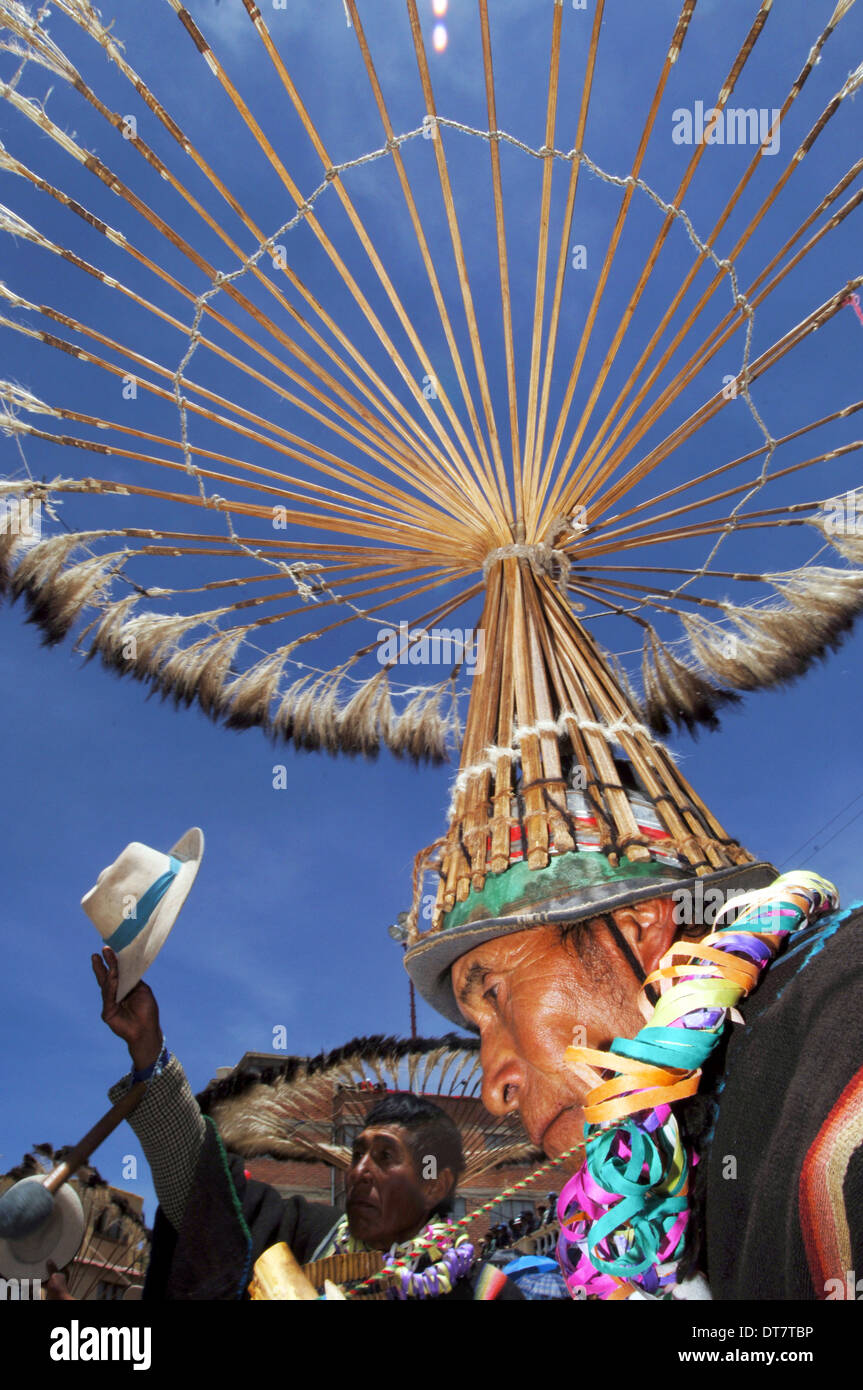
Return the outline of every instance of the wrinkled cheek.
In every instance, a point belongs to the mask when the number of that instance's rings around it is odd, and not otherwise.
[[[563,1064],[563,1054],[572,1041],[572,1029],[568,1020],[557,1016],[553,1020],[536,1013],[532,1018],[528,1016],[522,1018],[513,1035],[514,1048],[521,1061],[531,1070],[548,1077],[560,1072]]]

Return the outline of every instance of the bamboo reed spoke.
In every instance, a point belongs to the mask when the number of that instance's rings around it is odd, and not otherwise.
[[[821,505],[818,501],[781,507],[761,509],[754,512],[736,515],[732,522],[725,518],[695,523],[685,527],[678,527],[646,536],[634,537],[623,543],[597,547],[584,552],[584,558],[589,561],[595,556],[654,545],[660,542],[726,534],[739,530],[759,529],[767,526],[774,527],[778,525],[791,526],[804,524],[798,514],[817,511]],[[703,568],[698,573],[710,573]]]
[[[557,854],[575,849],[575,841],[567,824],[567,791],[557,733],[554,729],[554,709],[551,688],[554,684],[551,668],[553,649],[543,611],[542,597],[534,579],[524,589],[531,622],[531,660],[536,674],[533,682],[536,704],[536,717],[540,732],[543,775],[543,799],[547,807],[547,818],[549,837]]]
[[[859,199],[853,199],[821,228],[819,232],[770,284],[769,288],[754,298],[756,290],[824,210],[841,195],[863,168],[863,159],[854,165],[771,259],[769,263],[743,295],[751,311],[758,307],[783,279],[821,239],[859,205]],[[746,311],[738,313],[737,307],[729,311],[652,405],[635,433],[631,432],[613,456],[614,464],[634,446],[658,416],[663,412],[732,335],[727,332],[717,341],[731,322],[735,332],[748,318]],[[707,305],[724,278],[727,271],[720,269],[670,343],[597,456],[592,472],[602,463],[669,361]],[[834,114],[841,98],[834,98],[790,162],[779,183],[764,202],[738,241],[724,264],[732,264],[749,240],[781,189],[826,124],[826,113]],[[627,388],[635,379],[660,333],[659,327],[626,384]],[[586,464],[595,452],[593,441],[582,461]],[[596,439],[597,445],[605,426],[605,421]],[[624,396],[622,392],[608,419]],[[602,477],[608,476],[612,468],[606,467]]]
[[[527,605],[525,590],[532,577],[528,565],[519,560],[519,582],[515,590],[514,615],[515,685],[517,728],[522,774],[519,792],[524,798],[524,853],[530,868],[542,868],[548,863],[549,835],[542,784],[543,774],[541,737],[534,731],[539,716],[538,699],[545,705],[548,695],[543,696],[544,677],[532,631],[532,614]]]
[[[340,509],[356,507],[358,515],[390,519],[394,525],[394,536],[398,537],[402,524],[411,513],[407,506],[398,511],[286,474],[199,446],[187,445],[189,453],[210,459],[287,484],[293,484],[293,489],[254,481],[246,477],[226,474],[203,468],[197,470],[199,475],[220,482],[270,493],[273,497],[288,497],[295,501],[318,501],[323,507],[330,505],[322,499],[328,498],[341,504]],[[58,436],[32,426],[17,422],[8,426],[12,431],[49,441],[92,450],[110,456],[123,457],[179,471],[186,471],[185,463],[70,436]],[[56,407],[50,411],[59,417],[102,429],[106,428],[176,450],[183,450],[181,442],[132,427]],[[418,529],[424,530],[431,539],[441,539],[446,547],[453,534],[411,526],[408,531],[415,538]]]
[[[745,383],[746,389],[808,336],[826,323],[840,310],[848,296],[863,284],[863,275],[850,281],[843,289],[819,306],[767,349],[755,362],[747,364],[745,371]],[[729,402],[720,391],[713,396],[634,466],[628,483],[620,480],[603,495],[603,505],[608,506],[631,485],[633,475],[642,478],[689,438]]]
[[[572,161],[565,208],[545,359],[535,453],[537,464],[542,455],[548,413],[552,374],[556,350],[565,275],[570,253],[570,238],[581,165],[579,160]],[[574,148],[582,150],[583,146],[605,4],[605,0],[598,0],[595,9]]]
[[[525,472],[527,491],[532,494],[534,484],[537,401],[544,311],[553,165],[553,159],[559,79],[561,29],[563,13],[562,6],[554,6],[552,14],[552,30],[546,111],[543,166],[539,221],[527,411],[524,446],[525,454]]]
[[[515,689],[514,680],[513,625],[509,620],[517,574],[516,560],[508,559],[500,565],[502,590],[499,614],[499,634],[494,634],[501,648],[502,663],[496,728],[491,738],[502,751],[494,759],[494,793],[491,809],[491,871],[496,874],[505,871],[510,862],[512,810],[515,788],[513,784],[513,760],[510,753],[514,732]]]
[[[762,446],[695,477],[691,477],[682,483],[612,516],[599,525],[604,535],[605,529],[660,503],[679,495],[690,488],[716,478],[765,453],[770,445]],[[863,408],[863,399],[809,423],[775,440],[775,449],[825,425],[850,416]]]
[[[604,542],[629,535],[640,529],[704,507],[717,504],[729,498],[762,486],[823,462],[830,462],[854,452],[863,446],[863,441],[858,440],[770,473],[766,478],[755,477],[705,498],[693,500],[673,509],[653,515],[616,530],[603,530],[596,533]]]
[[[863,202],[863,190],[861,190],[832,216],[749,304],[749,312],[730,311],[663,392],[602,470],[600,478],[596,477],[584,495],[592,495],[617,467],[622,453],[633,446],[744,324],[750,324],[755,311],[786,277],[821,240],[828,233],[836,227]],[[611,437],[595,462],[598,468],[614,441]],[[622,428],[632,416],[628,411],[620,423]],[[642,392],[632,404],[635,409],[643,398]],[[748,299],[753,290],[750,286],[744,297]],[[793,245],[796,235],[787,245]]]
[[[449,867],[443,887],[445,910],[449,910],[456,901],[464,901],[470,889],[472,873],[477,869],[475,855],[479,847],[476,834],[469,845],[464,835],[465,821],[469,819],[472,808],[480,801],[476,779],[472,779],[462,787],[457,781],[449,839]],[[486,698],[488,682],[484,673],[476,679],[481,680],[470,703],[465,729],[462,750],[462,765],[476,763],[484,746],[484,735],[488,726],[491,701]],[[488,591],[480,624],[482,629],[495,610]],[[485,843],[483,835],[479,868],[480,873],[485,869]],[[483,794],[487,791],[487,775],[482,780]]]
[[[229,191],[172,118],[126,61],[108,31],[99,21],[97,13],[86,0],[60,0],[60,8],[98,42],[153,112],[252,234],[260,248],[270,242]],[[286,311],[312,338],[318,348],[332,358],[353,384],[388,418],[392,418],[366,386],[338,356],[324,338],[311,327],[255,264],[250,264],[249,269],[264,285]],[[383,396],[388,394],[385,385],[350,342],[339,325],[326,311],[287,264],[281,264],[279,268],[308,305],[359,365]],[[212,219],[154,154],[136,136],[133,145],[177,190],[199,213],[242,263],[246,260],[240,249],[227,235],[216,220]],[[102,106],[98,99],[76,75],[75,85],[115,127],[122,120]],[[416,433],[416,424],[395,399],[390,398],[410,428]]]
[[[273,336],[283,347],[297,355],[319,375],[324,375],[309,356],[293,344],[292,340],[227,279],[202,257],[161,218],[155,214],[100,161],[84,152],[33,103],[25,100],[11,89],[0,86],[0,92],[21,113],[46,132],[65,150],[97,176],[105,185],[125,199],[157,231],[188,258],[196,268],[206,275],[214,287],[218,282],[227,295],[257,323]],[[178,282],[161,271],[156,263],[136,251],[121,234],[108,227],[104,233],[162,278],[194,302],[199,301]],[[101,279],[106,279],[97,269],[44,239],[42,244]],[[202,301],[201,313],[208,312],[229,331],[243,337],[241,331],[227,319],[208,308],[206,301]],[[261,348],[252,338],[247,343],[284,371],[284,364]],[[44,191],[52,193],[52,187],[35,176],[33,181],[44,183]],[[99,222],[82,210],[91,226]],[[111,287],[124,292],[125,287],[114,282]],[[159,317],[167,317],[162,310],[152,309]],[[67,205],[76,212],[77,206],[67,199]],[[181,325],[186,337],[193,331]],[[140,304],[150,308],[149,302],[141,299]],[[338,383],[332,382],[336,390],[343,391]],[[307,408],[298,400],[299,408]],[[361,413],[369,413],[361,406]]]
[[[524,528],[526,511],[519,428],[511,292],[506,236],[499,145],[493,133],[489,141],[501,301],[512,457],[516,528]],[[486,102],[490,132],[497,132],[497,119],[491,39],[488,18],[488,0],[479,0]]]
[[[231,277],[222,276],[162,219],[153,214],[145,203],[139,199],[100,161],[80,150],[71,139],[58,129],[37,105],[20,98],[15,92],[0,85],[0,91],[19,111],[52,136],[58,144],[100,178],[102,182],[125,198],[150,224],[188,257],[211,281],[213,293],[217,285],[283,346],[296,355],[316,374],[331,383],[340,396],[345,394],[343,388],[319,367],[310,356],[301,349],[231,283]],[[453,479],[460,478],[473,494],[473,505],[485,510],[481,494],[463,470],[447,461],[444,456],[434,450],[433,444],[418,428],[405,408],[373,372],[370,376],[382,394],[407,423],[411,431],[422,443],[418,446],[392,414],[378,405],[378,408],[393,425],[397,435],[402,436],[401,448],[407,445],[419,453],[423,466],[430,470],[429,476],[433,481],[441,472]],[[260,352],[280,370],[287,371],[284,364],[263,349],[228,320],[211,309],[201,297],[196,298],[177,283],[171,280],[174,287],[201,306],[201,312],[210,314],[227,330],[247,340],[254,350]],[[155,263],[133,251],[121,234],[108,230],[112,238],[163,278],[172,279],[161,272]],[[55,249],[62,255],[102,278],[101,273],[59,248]],[[369,418],[377,425],[367,408],[355,402],[360,415]],[[86,219],[100,231],[99,221],[81,210]],[[354,379],[371,401],[375,399],[358,380]],[[296,398],[293,402],[303,409],[310,409],[302,400]],[[66,200],[71,209],[78,212],[78,205],[70,200]],[[116,125],[123,118],[117,117],[111,122]],[[245,259],[241,257],[241,271],[245,266]],[[112,288],[123,289],[119,284],[114,283]],[[51,191],[50,186],[45,183],[45,191]],[[305,388],[316,392],[303,381]],[[183,327],[187,337],[191,330]],[[208,339],[206,344],[216,350]],[[285,300],[283,307],[291,309]],[[430,451],[428,455],[422,452],[424,448]],[[244,364],[239,364],[243,370],[247,370]],[[300,380],[295,373],[287,372]],[[349,346],[346,339],[342,345]],[[337,401],[334,408],[339,409]],[[436,453],[436,460],[431,456]]]
[[[491,770],[488,766],[473,778],[466,790],[466,802],[462,824],[462,834],[470,867],[470,875],[457,877],[456,898],[461,901],[470,888],[480,891],[485,883],[487,860],[488,812],[487,808]],[[481,674],[482,684],[475,699],[471,703],[472,716],[476,711],[476,718],[471,720],[472,734],[480,751],[487,747],[495,738],[502,671],[502,650],[500,640],[495,640],[485,650],[485,669]],[[488,586],[486,604],[479,628],[484,631],[486,615],[500,611],[502,578],[498,567]]]
[[[549,509],[553,508],[560,488],[569,472],[598,399],[619,349],[675,220],[675,214],[679,209],[707,147],[701,142],[695,146],[691,158],[635,287],[629,297],[626,308],[593,384],[558,474],[558,484],[549,501]],[[762,0],[757,15],[720,90],[714,109],[723,111],[742,71],[762,32],[772,5],[772,0]],[[574,490],[580,489],[584,476],[585,465],[582,460],[573,472],[568,486]]]
[[[420,339],[356,209],[339,174],[332,176],[333,162],[313,121],[273,42],[260,10],[253,0],[243,0],[243,4],[316,151],[326,175],[330,179],[369,260],[392,305],[426,375],[434,376],[431,360]],[[438,384],[438,396],[464,452],[479,471],[476,459],[467,437],[444,389]],[[458,456],[453,449],[452,454],[454,461],[458,463]],[[394,139],[394,133],[388,133],[388,140]]]
[[[484,447],[479,421],[441,286],[394,131],[358,12],[354,0],[346,0],[369,80],[395,166],[397,174],[446,339],[450,355],[474,435],[481,451]],[[478,478],[482,476],[478,460],[445,393],[439,393],[446,405],[453,427]]]
[[[503,521],[502,536],[511,531],[508,523],[513,520],[510,498],[481,344],[479,328],[470,287],[467,267],[444,149],[442,132],[439,127],[432,142],[457,269],[463,305],[468,326],[473,356],[495,467],[494,475],[484,447],[482,454],[489,489],[497,514]],[[428,116],[435,122],[437,115],[426,54],[415,0],[407,0],[412,38]]]
[[[584,326],[543,470],[539,480],[529,522],[529,533],[533,533],[539,509],[543,504],[552,474],[569,412],[598,313],[635,190],[635,182],[639,177],[646,151],[672,67],[676,61],[690,24],[697,0],[684,0],[644,125],[621,203]],[[548,504],[548,511],[552,510],[563,479],[561,473]]]
[[[763,157],[765,145],[781,127],[813,68],[818,62],[823,48],[842,16],[838,6],[831,20],[816,40],[801,71],[781,106],[777,119],[764,141],[757,148],[747,168],[727,202],[704,245],[663,315],[619,394],[584,453],[581,462],[584,468],[590,463],[610,424],[641,372],[691,285],[754,175]],[[701,306],[687,322],[693,322],[721,282],[723,276],[720,272],[715,278],[710,292],[701,300]],[[668,354],[650,380],[654,381],[671,354]],[[746,243],[741,239],[737,245],[738,251]],[[681,341],[688,328],[678,337]]]
[[[389,411],[382,412],[396,429],[381,428],[367,407],[343,389],[335,379],[320,369],[308,355],[298,348],[292,350],[317,376],[339,394],[333,398],[319,390],[251,336],[207,304],[203,304],[203,312],[274,367],[294,381],[361,435],[359,447],[403,477],[409,478],[418,474],[427,481],[430,490],[446,491],[453,497],[452,510],[465,509],[464,492],[454,490],[451,478],[449,488],[443,487],[439,469],[423,456],[405,454],[406,434]],[[353,442],[356,438],[305,401],[282,388],[194,328],[180,321],[115,278],[106,276],[96,267],[54,243],[36,231],[16,223],[5,229],[32,234],[30,239],[121,293],[178,330],[185,337],[194,336],[196,344],[203,346],[244,373],[264,383],[293,405]],[[108,226],[4,151],[0,151],[0,166],[22,175],[76,213],[195,305],[200,298],[136,248],[126,237]],[[368,440],[387,451],[388,461],[363,442]],[[273,324],[269,331],[285,345],[291,344]],[[253,305],[251,311],[256,321],[267,324]],[[346,410],[340,402],[344,399],[353,407],[353,411]]]
[[[14,306],[35,312],[93,339],[129,361],[209,400],[274,433],[280,438],[299,443],[322,460],[334,461],[337,466],[334,476],[342,476],[351,484],[401,503],[401,509],[409,515],[419,511],[427,515],[435,515],[417,499],[374,477],[358,467],[276,424],[238,406],[230,400],[128,348],[85,324],[46,305],[32,304],[10,293],[0,284],[0,295]],[[24,335],[36,339],[120,378],[126,375],[123,368],[57,337],[0,316],[0,324]],[[184,408],[250,437],[260,439],[269,447],[281,448],[265,436],[250,434],[235,422],[212,413],[184,396]],[[462,522],[464,507],[446,488],[430,489],[429,495],[448,502],[447,509],[457,529]],[[377,461],[416,488],[416,470],[394,465],[380,454]],[[176,403],[176,392],[161,389],[136,373],[136,383],[149,392]],[[298,455],[295,449],[280,450],[332,475],[332,469],[305,454]],[[321,416],[324,423],[351,443],[371,454],[369,449],[347,432]],[[288,393],[262,375],[247,369],[251,374],[285,398],[292,400]]]
[[[457,461],[454,447],[443,426],[358,283],[293,180],[245,102],[192,18],[178,0],[167,0],[195,45],[262,151],[331,262],[360,310],[391,359],[409,392],[451,459]],[[490,512],[488,501],[479,492],[475,499],[478,507]],[[444,459],[438,450],[438,461],[444,468]]]
[[[403,544],[421,541],[424,536],[434,542],[437,538],[434,533],[397,520],[381,509],[366,510],[368,503],[361,509],[354,499],[347,498],[341,504],[316,495],[313,502],[320,510],[316,512],[284,508],[284,521],[383,538],[386,534]],[[124,458],[182,473],[188,472],[184,463],[69,435],[58,435],[29,426],[26,431],[29,436],[52,443],[112,457]],[[212,469],[196,468],[196,476],[224,484],[233,484],[249,490],[262,491],[275,498],[285,498],[295,502],[308,502],[312,500],[299,492],[225,474]],[[219,504],[222,511],[245,510],[241,505]],[[364,522],[381,522],[382,529],[366,530]],[[267,510],[259,508],[255,513],[245,513],[264,516]],[[273,506],[268,510],[272,518]],[[444,538],[443,549],[448,549]],[[181,497],[187,503],[190,497]]]

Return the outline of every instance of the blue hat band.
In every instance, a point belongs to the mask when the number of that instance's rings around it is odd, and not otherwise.
[[[132,914],[120,924],[104,944],[117,953],[132,943],[144,928],[155,910],[179,872],[182,862],[173,856],[169,856],[169,869],[152,884],[138,900]]]

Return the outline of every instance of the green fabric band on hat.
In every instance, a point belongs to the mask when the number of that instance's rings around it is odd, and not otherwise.
[[[473,922],[513,915],[523,910],[551,904],[556,900],[567,898],[590,887],[631,883],[635,886],[652,879],[669,885],[692,876],[692,872],[651,861],[625,861],[614,867],[604,853],[580,851],[554,856],[546,868],[531,870],[526,860],[511,866],[501,874],[489,874],[481,891],[471,890],[467,899],[457,904],[443,918],[442,930],[447,931]]]

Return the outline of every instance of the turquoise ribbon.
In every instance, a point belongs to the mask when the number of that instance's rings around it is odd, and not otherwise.
[[[589,1235],[589,1257],[599,1271],[625,1278],[642,1273],[657,1261],[660,1247],[681,1211],[687,1209],[688,1197],[680,1194],[686,1180],[688,1165],[684,1162],[677,1181],[668,1190],[652,1195],[651,1191],[664,1178],[669,1160],[660,1150],[658,1136],[648,1136],[633,1120],[626,1120],[617,1127],[599,1132],[595,1143],[588,1147],[587,1167],[596,1182],[608,1188],[610,1180],[621,1199],[591,1225]],[[603,1257],[597,1248],[623,1227],[628,1227],[630,1244],[627,1252]],[[631,1148],[630,1156],[612,1153],[614,1143],[624,1132]],[[684,1243],[683,1231],[672,1258],[678,1258]],[[589,1125],[584,1131],[587,1137],[595,1127]]]
[[[641,1029],[636,1039],[615,1038],[610,1046],[613,1052],[653,1065],[671,1066],[688,1070],[695,1070],[702,1065],[722,1037],[722,1031],[706,1032],[699,1029],[647,1027]]]
[[[131,916],[123,922],[103,944],[118,953],[130,944],[143,929],[174,880],[183,862],[169,855],[170,868],[153,883],[139,899]]]

